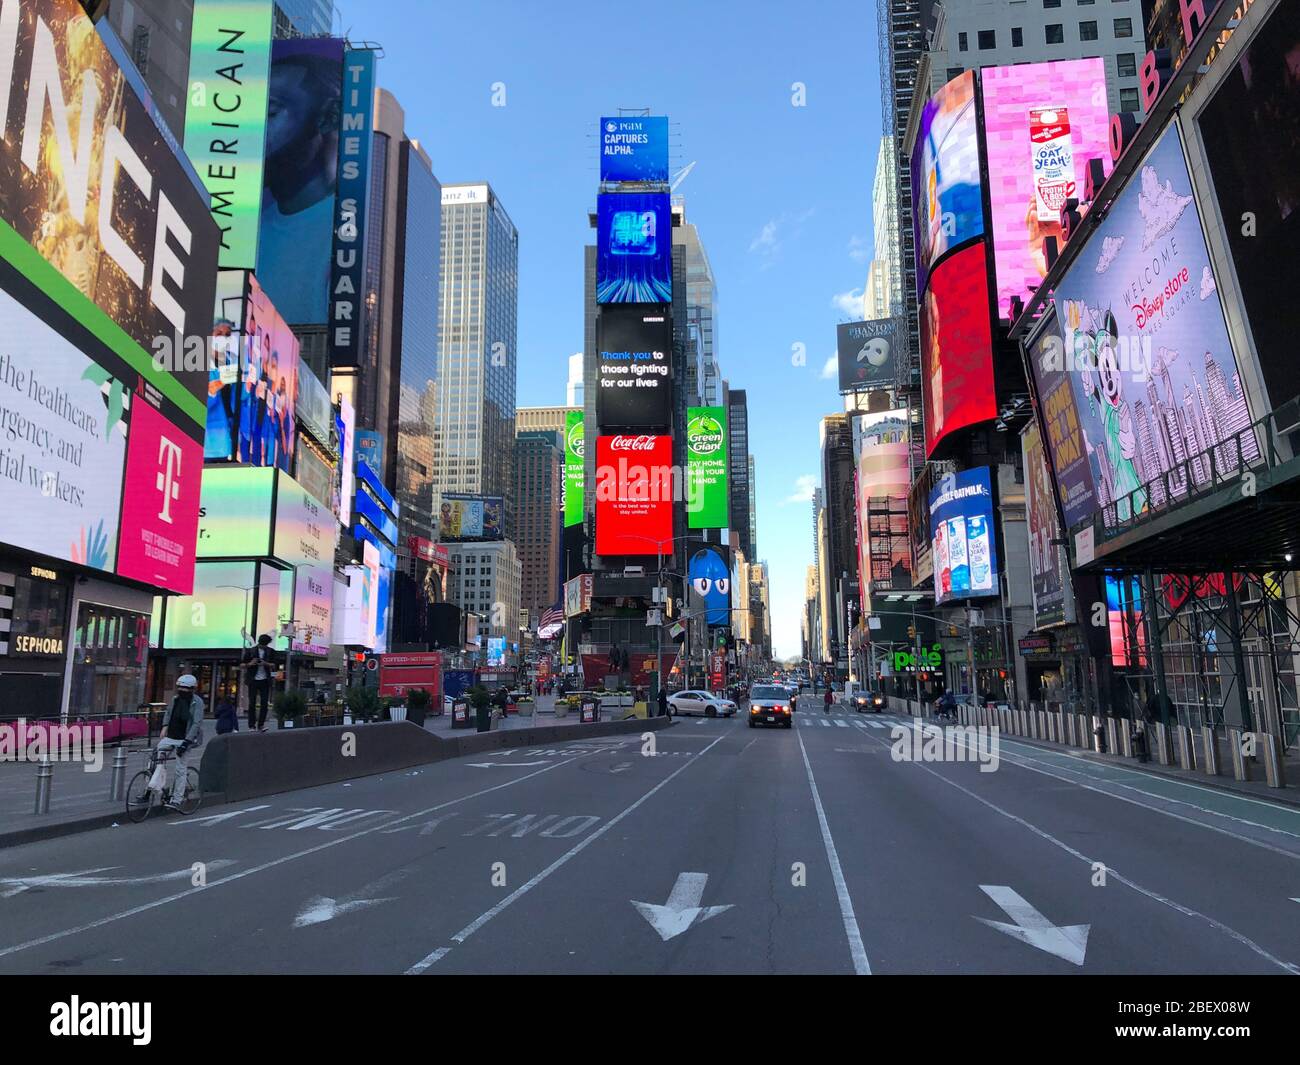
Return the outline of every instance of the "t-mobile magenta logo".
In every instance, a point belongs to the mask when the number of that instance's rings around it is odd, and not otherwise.
[[[180,446],[165,437],[160,437],[158,461],[160,467],[156,481],[157,488],[163,495],[162,509],[158,514],[159,519],[169,524],[173,522],[170,512],[171,502],[179,498],[182,455]]]

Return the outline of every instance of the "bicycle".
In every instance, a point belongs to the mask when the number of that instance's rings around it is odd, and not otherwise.
[[[126,816],[133,823],[142,823],[149,815],[155,806],[165,805],[171,802],[171,787],[164,789],[153,788],[150,784],[154,773],[163,762],[176,759],[172,751],[162,752],[155,748],[151,753],[148,768],[141,770],[132,777],[126,793]],[[186,772],[188,787],[184,800],[180,804],[180,812],[187,817],[200,807],[202,798],[199,774],[195,767],[189,765]]]

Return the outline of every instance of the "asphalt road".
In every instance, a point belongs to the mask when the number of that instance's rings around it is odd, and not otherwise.
[[[1002,742],[996,772],[966,761],[904,762],[891,756],[892,716],[826,715],[808,698],[793,730],[752,730],[741,720],[687,719],[653,736],[653,755],[635,735],[516,750],[165,818],[0,851],[0,973],[483,973],[1282,973],[1300,970],[1300,810],[1111,766],[1017,741]]]

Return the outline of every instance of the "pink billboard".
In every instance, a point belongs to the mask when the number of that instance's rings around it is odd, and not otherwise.
[[[986,68],[981,71],[993,248],[999,318],[1009,319],[1012,296],[1026,298],[1047,273],[1045,238],[1055,236],[1059,248],[1063,243],[1058,211],[1065,198],[1082,196],[1088,159],[1101,158],[1109,171],[1109,122],[1104,59],[1089,59]]]
[[[117,573],[186,596],[193,592],[195,553],[198,528],[204,445],[177,429],[167,418],[138,395],[132,408],[125,476]]]

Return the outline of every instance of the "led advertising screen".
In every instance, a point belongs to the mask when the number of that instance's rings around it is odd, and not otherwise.
[[[1056,324],[1056,316],[1049,306],[1044,316],[1048,320],[1036,334],[1028,349],[1029,363],[1034,379],[1046,435],[1047,452],[1055,472],[1060,504],[1068,526],[1073,527],[1093,513],[1096,499],[1093,465],[1092,444],[1086,439],[1084,426],[1075,403],[1075,394],[1064,356],[1064,344]]]
[[[962,249],[940,264],[932,275],[920,309],[923,396],[927,458],[948,434],[965,427],[997,416],[992,363],[992,340],[984,244],[980,242]]]
[[[285,474],[279,474],[273,546],[274,556],[296,569],[292,616],[297,625],[292,649],[314,655],[328,655],[332,626],[333,566],[338,537],[338,526],[332,513],[303,487]]]
[[[692,529],[721,529],[729,525],[728,458],[728,436],[726,408],[721,406],[689,407],[687,411],[687,507],[688,527]]]
[[[269,555],[271,547],[270,532],[274,490],[275,469],[266,468],[209,466],[203,468],[196,553],[200,559],[262,557]]]
[[[0,195],[0,254],[35,280],[21,252],[34,250],[67,284],[39,283],[70,310],[72,289],[100,309],[93,314],[95,333],[176,407],[185,424],[203,425],[208,369],[203,357],[185,359],[177,338],[206,337],[212,317],[220,233],[210,214],[208,198],[167,141],[76,0],[30,0],[5,5],[0,97]],[[88,323],[92,315],[79,305],[74,314]],[[134,391],[136,379],[122,376],[127,387]]]
[[[305,435],[300,433],[297,441],[294,474],[296,480],[333,513],[332,505],[334,472],[331,464],[325,460],[315,446],[309,443]]]
[[[1295,342],[1300,332],[1300,259],[1295,252],[1300,245],[1300,82],[1294,57],[1300,49],[1300,11],[1294,3],[1281,3],[1275,8],[1197,119],[1223,224],[1271,407],[1277,407],[1300,392],[1295,373]]]
[[[245,322],[243,363],[241,369],[241,407],[237,459],[252,465],[276,466],[287,473],[292,467],[295,438],[295,412],[298,384],[299,342],[255,277],[250,277]]]
[[[952,599],[999,595],[999,574],[993,518],[993,504],[989,467],[981,467],[942,477],[930,494],[930,524],[934,570],[934,588],[936,605]]]
[[[243,645],[242,633],[254,625],[251,615],[256,589],[256,563],[252,561],[217,561],[196,563],[192,594],[166,598],[164,610],[164,641],[167,649],[193,650],[238,648]],[[274,620],[262,627],[270,630]]]
[[[1059,216],[1066,197],[1082,198],[1089,159],[1101,158],[1109,171],[1109,113],[1105,85],[1105,60],[1096,58],[985,68],[981,72],[990,210],[989,228],[996,276],[998,317],[1010,319],[1010,301],[1015,295],[1026,299],[1047,273],[1045,238],[1055,237],[1059,248],[1065,246]]]
[[[365,235],[370,183],[376,52],[365,49],[349,49],[344,57],[337,173],[337,183],[329,297],[329,346],[331,367],[360,365],[365,312],[362,294],[365,287]]]
[[[967,71],[941,88],[923,107],[915,146],[911,159],[918,297],[924,293],[930,269],[946,253],[984,232],[974,73]]]
[[[263,179],[263,158],[267,113],[267,84],[271,52],[273,1],[267,0],[196,0],[193,7],[183,148],[212,197],[212,214],[221,230],[220,268],[254,270],[257,264],[257,243]]]
[[[856,470],[856,514],[858,523],[860,599],[864,612],[870,613],[872,593],[878,590],[899,590],[912,588],[912,565],[908,518],[908,497],[910,485],[910,436],[908,410],[904,407],[856,415],[852,421]]]
[[[584,414],[581,409],[567,411],[565,421],[565,464],[563,484],[563,523],[565,528],[582,525],[584,513],[584,464],[585,442]]]
[[[346,528],[352,525],[352,513],[355,490],[356,447],[358,434],[355,427],[355,409],[347,396],[341,396],[336,421],[339,461],[336,467],[336,484],[339,494],[339,501],[336,510],[340,523]]]
[[[669,173],[668,121],[667,116],[619,116],[600,118],[599,135],[601,148],[600,165],[600,181],[605,182],[667,182]]]
[[[696,619],[703,619],[709,627],[730,625],[732,580],[726,549],[718,545],[692,541],[688,546],[688,615]]]
[[[892,319],[838,324],[837,329],[837,348],[840,392],[846,392],[891,387],[895,384],[897,332],[897,323]]]
[[[242,328],[248,273],[238,270],[223,270],[218,273],[216,306],[210,341],[211,362],[209,366],[204,451],[205,459],[228,461],[234,458],[238,439],[240,405],[241,365],[244,357]]]
[[[668,435],[611,435],[597,437],[595,491],[596,553],[600,555],[652,555],[672,552],[673,523],[672,440]]]
[[[503,538],[503,497],[444,493],[441,498],[439,517],[439,532],[441,541],[480,540],[499,540]]]
[[[1036,422],[1031,422],[1021,435],[1034,615],[1034,628],[1063,624],[1066,620],[1066,585],[1067,575],[1062,545],[1063,536],[1057,515],[1056,503],[1052,490],[1046,456]]]
[[[672,224],[670,198],[666,193],[614,193],[597,196],[597,267],[596,290],[598,303],[670,303],[672,299]]]
[[[296,325],[326,323],[338,172],[344,44],[340,39],[275,40],[272,47],[257,274],[286,321]]]
[[[327,389],[305,363],[299,361],[297,368],[297,393],[295,405],[295,414],[298,422],[322,447],[330,447],[332,443],[333,417],[331,400]]]
[[[1209,449],[1250,426],[1251,414],[1241,386],[1175,123],[1167,128],[1055,290],[1055,310],[1064,345],[1064,367],[1090,468],[1093,491],[1074,501],[1072,524],[1080,514],[1101,511],[1107,529],[1188,494],[1187,473],[1197,485],[1210,479]],[[1215,448],[1215,467],[1220,474],[1259,457],[1252,436],[1240,456],[1235,442]]]
[[[608,307],[601,310],[597,322],[597,375],[596,420],[601,427],[665,429],[670,425],[672,413],[672,320],[667,314],[634,307]]]

